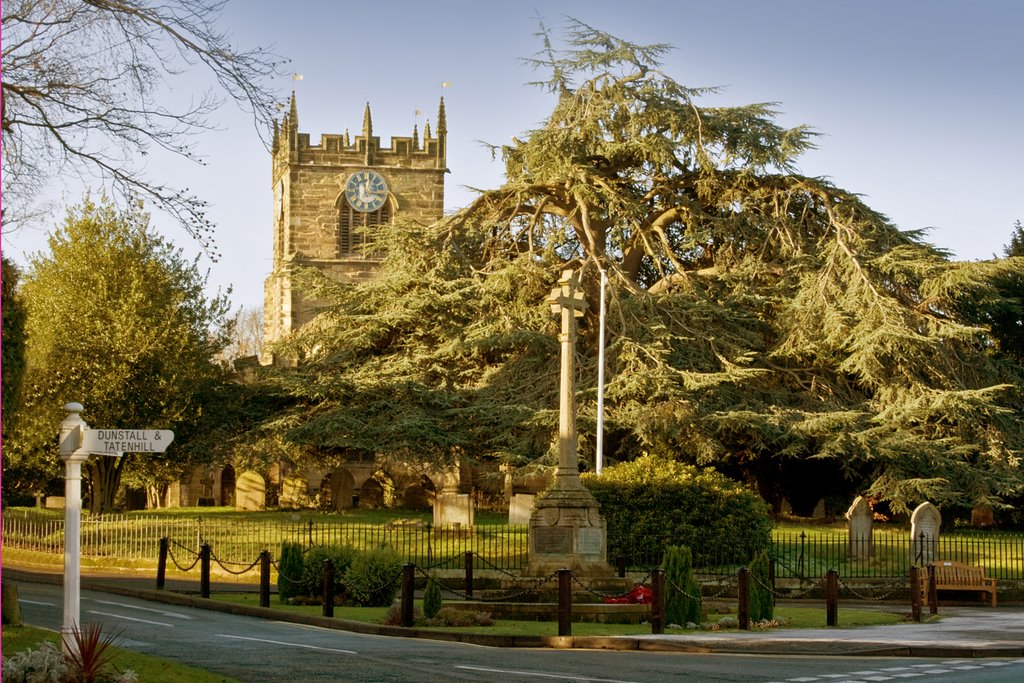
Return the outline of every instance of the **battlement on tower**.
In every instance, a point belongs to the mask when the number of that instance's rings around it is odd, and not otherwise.
[[[370,105],[366,104],[361,134],[352,136],[347,131],[343,134],[323,133],[318,144],[311,144],[311,134],[299,132],[296,98],[292,94],[290,111],[282,119],[280,125],[275,125],[272,150],[275,176],[288,165],[303,164],[330,166],[371,166],[434,169],[446,169],[446,117],[443,97],[439,105],[436,134],[432,134],[429,120],[425,125],[421,139],[418,127],[414,126],[411,136],[391,136],[389,146],[383,147],[379,136],[373,135]]]

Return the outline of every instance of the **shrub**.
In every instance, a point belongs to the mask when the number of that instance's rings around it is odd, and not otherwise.
[[[769,573],[769,559],[767,550],[760,550],[750,563],[749,570],[748,596],[749,600],[749,616],[752,622],[759,622],[763,620],[771,621],[774,617],[774,597],[771,589]]]
[[[601,506],[601,511],[607,521],[609,558],[624,554],[635,563],[657,563],[669,545],[685,545],[691,549],[695,567],[743,563],[760,549],[769,547],[771,527],[768,507],[758,495],[714,470],[702,469],[653,455],[643,455],[635,460],[606,468],[601,476],[587,472],[581,477]]]
[[[61,651],[53,643],[45,641],[35,650],[30,648],[15,654],[11,657],[2,659],[3,683],[27,683],[31,681],[62,681],[67,679],[69,667]]]
[[[378,549],[361,552],[356,555],[345,575],[344,584],[352,604],[356,606],[389,606],[398,592],[402,565],[399,556],[389,548],[383,547]]]
[[[423,613],[426,618],[431,619],[435,617],[441,609],[442,605],[442,595],[440,586],[434,577],[430,577],[425,588],[423,599]]]
[[[418,607],[414,607],[413,616],[414,625],[421,626],[446,627],[491,626],[495,623],[490,613],[446,607],[441,608],[436,616],[428,619]],[[401,617],[401,606],[394,603],[389,609],[382,622],[387,625],[400,626],[402,622]]]
[[[279,600],[284,602],[303,593],[304,562],[301,544],[290,542],[283,542],[281,549],[281,553],[278,564],[278,592]]]
[[[702,621],[702,607],[700,597],[700,587],[692,573],[692,555],[690,549],[684,546],[669,546],[666,550],[663,565],[666,580],[665,599],[665,619],[667,624],[676,624],[684,627],[691,623],[699,625]]]
[[[335,595],[341,595],[345,590],[344,576],[351,564],[357,553],[353,547],[314,547],[307,552],[305,557],[300,588],[301,594],[311,597],[321,597],[323,589],[324,561],[328,559],[332,560],[334,567],[334,589]]]
[[[445,607],[440,609],[436,616],[425,620],[425,625],[430,626],[444,626],[455,627],[478,626],[492,626],[494,622],[489,612],[482,612],[470,610],[463,610],[451,607]]]
[[[65,682],[90,683],[101,681],[108,683],[138,683],[138,675],[131,670],[117,671],[112,662],[116,652],[114,646],[118,635],[109,636],[103,633],[103,627],[97,623],[88,623],[80,630],[75,630],[68,636],[61,636],[64,642],[74,643],[73,653],[67,656],[54,644],[48,641],[42,642],[37,649],[26,649],[2,660],[3,683],[39,683],[46,682],[61,683]]]

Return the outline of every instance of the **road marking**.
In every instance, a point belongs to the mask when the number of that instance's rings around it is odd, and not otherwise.
[[[561,680],[583,681],[595,683],[636,683],[632,681],[623,681],[615,679],[609,679],[585,677],[568,674],[550,674],[533,671],[525,671],[491,668],[463,665],[459,665],[454,668],[465,670],[487,673],[496,673],[514,676],[526,676],[540,678],[549,678]]]
[[[35,605],[56,607],[55,603],[36,601],[20,598],[19,597],[19,602],[22,603]]]
[[[126,604],[117,602],[93,599],[92,601],[97,603],[131,609],[156,613],[165,616],[187,620],[192,620],[193,617],[164,610],[150,608]]]
[[[90,610],[87,613],[111,617],[114,618],[137,622],[163,626],[173,628],[173,624],[142,619],[116,614]]]
[[[216,634],[220,637],[279,645],[307,649],[332,652],[355,655],[360,653],[348,650],[322,647],[304,644],[292,643],[281,641],[241,636],[225,634]]]

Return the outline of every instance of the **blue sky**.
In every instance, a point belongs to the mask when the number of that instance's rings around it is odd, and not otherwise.
[[[502,182],[502,170],[479,141],[501,144],[539,124],[553,106],[549,96],[525,83],[544,77],[520,61],[538,50],[538,15],[558,35],[567,15],[634,42],[672,44],[662,69],[684,85],[725,87],[708,105],[777,101],[783,125],[809,124],[819,132],[818,148],[803,157],[801,173],[828,176],[838,185],[859,194],[903,229],[931,228],[928,240],[966,260],[1000,256],[1017,219],[1024,220],[1024,47],[1024,3],[1017,0],[860,0],[590,1],[548,0],[544,2],[433,0],[384,2],[231,0],[221,24],[239,46],[268,45],[292,60],[285,70],[303,75],[299,82],[286,75],[277,84],[284,99],[294,87],[298,97],[300,129],[316,141],[322,133],[358,132],[365,102],[372,106],[375,133],[386,141],[436,117],[438,98],[445,96],[449,134],[446,210],[455,210],[472,200],[467,186],[491,189]],[[191,187],[212,202],[222,260],[209,263],[211,290],[232,286],[235,306],[261,306],[263,280],[271,268],[271,202],[270,159],[247,116],[227,104],[216,116],[220,130],[202,135],[197,148],[208,164],[200,167],[150,154],[149,174]],[[23,254],[45,248],[45,226],[4,236],[3,251],[23,262]],[[186,97],[205,81],[198,72],[168,83],[173,97]],[[153,222],[190,253],[197,251],[187,235],[157,213]]]

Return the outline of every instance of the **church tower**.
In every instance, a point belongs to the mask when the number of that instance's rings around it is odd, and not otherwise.
[[[391,137],[390,147],[381,147],[380,138],[374,135],[369,103],[365,106],[361,134],[350,139],[349,134],[322,134],[319,145],[311,145],[309,133],[299,133],[297,101],[293,92],[288,112],[274,129],[272,149],[273,223],[273,266],[264,286],[264,363],[292,364],[294,359],[274,358],[266,351],[269,344],[284,338],[314,317],[317,303],[306,299],[293,286],[292,273],[296,266],[314,266],[339,281],[355,282],[374,278],[380,261],[365,253],[365,246],[374,239],[374,227],[390,223],[400,216],[424,223],[435,223],[443,214],[447,127],[444,100],[440,101],[436,124],[436,135],[432,135],[429,122],[424,127],[422,144],[415,124],[410,137]]]

